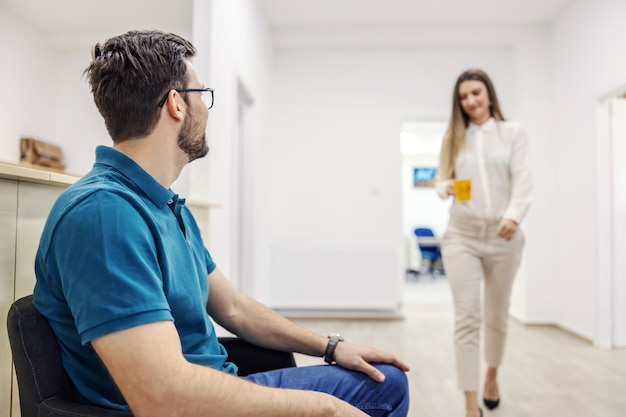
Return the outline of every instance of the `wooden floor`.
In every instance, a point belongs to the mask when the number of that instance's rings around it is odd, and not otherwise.
[[[525,326],[511,319],[505,361],[500,370],[501,407],[493,411],[485,410],[485,417],[626,417],[626,350],[602,350],[594,348],[588,341],[550,326]],[[410,365],[409,379],[411,398],[410,417],[464,417],[464,406],[461,393],[457,390],[453,359],[451,298],[445,276],[434,280],[423,276],[416,282],[407,282],[405,289],[404,320],[295,319],[295,321],[322,334],[340,332],[350,341],[369,344],[394,352]],[[299,365],[319,364],[321,359],[297,356]]]

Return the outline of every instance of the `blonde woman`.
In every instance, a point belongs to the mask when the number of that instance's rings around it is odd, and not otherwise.
[[[497,374],[504,353],[511,288],[520,263],[524,242],[524,238],[519,226],[530,205],[531,185],[528,156],[528,139],[519,123],[506,121],[502,113],[493,84],[485,72],[478,69],[464,71],[458,78],[454,88],[451,119],[442,146],[438,175],[437,192],[442,199],[453,198],[448,226],[442,241],[442,252],[444,265],[454,299],[455,321],[455,346],[458,386],[465,393],[466,417],[482,416],[477,393],[480,387],[480,330],[484,319],[486,374],[482,403],[489,409],[498,408],[500,401]],[[484,281],[483,310],[481,312],[481,281]],[[465,180],[465,188],[458,188],[461,183],[456,180]]]

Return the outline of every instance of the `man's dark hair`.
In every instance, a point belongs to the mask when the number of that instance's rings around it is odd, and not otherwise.
[[[131,31],[109,39],[102,44],[96,44],[93,54],[93,60],[84,72],[88,78],[97,108],[104,119],[106,127],[115,144],[131,138],[144,137],[152,132],[158,120],[161,109],[159,103],[171,89],[181,89],[186,87],[188,82],[186,61],[195,55],[196,50],[190,42],[175,34],[152,30],[148,31]]]

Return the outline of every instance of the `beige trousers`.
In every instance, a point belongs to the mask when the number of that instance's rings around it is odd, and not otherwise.
[[[524,236],[519,228],[510,242],[496,236],[498,222],[489,222],[473,218],[463,218],[452,215],[442,241],[442,255],[445,272],[449,282],[454,300],[455,320],[455,346],[458,387],[464,391],[478,391],[480,376],[480,359],[479,350],[482,319],[481,308],[481,281],[484,280],[484,314],[485,358],[488,365],[496,368],[502,363],[507,330],[510,295],[514,279],[518,269],[524,244]]]

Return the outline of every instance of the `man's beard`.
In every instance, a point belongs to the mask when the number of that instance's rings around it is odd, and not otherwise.
[[[207,143],[205,130],[206,126],[202,126],[195,120],[191,114],[187,110],[187,117],[186,117],[178,137],[178,147],[187,154],[190,162],[203,157],[207,155],[209,148]]]

